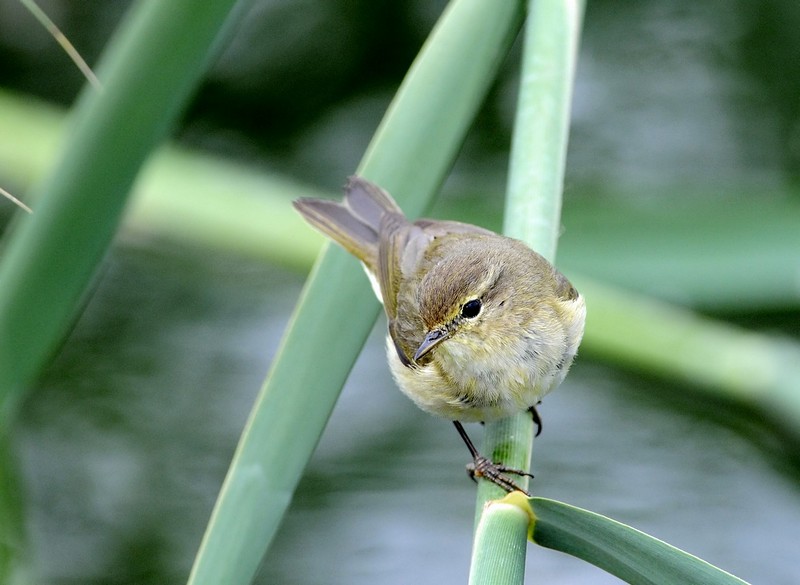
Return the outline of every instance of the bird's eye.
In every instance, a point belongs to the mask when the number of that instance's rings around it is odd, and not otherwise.
[[[482,306],[480,299],[474,299],[469,301],[462,305],[461,312],[461,316],[464,318],[471,319],[475,317],[480,313]]]

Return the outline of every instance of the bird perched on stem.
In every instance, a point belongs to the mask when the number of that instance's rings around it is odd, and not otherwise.
[[[528,409],[541,429],[535,407],[542,397],[563,382],[584,332],[585,301],[566,277],[524,243],[466,223],[425,219],[410,222],[389,194],[363,178],[351,177],[346,185],[344,202],[303,198],[293,203],[306,221],[362,261],[378,298],[382,301],[388,320],[387,355],[393,376],[402,391],[423,410],[452,420],[473,456],[472,475],[486,478],[509,492],[520,488],[504,474],[528,475],[481,456],[460,423],[496,420]]]

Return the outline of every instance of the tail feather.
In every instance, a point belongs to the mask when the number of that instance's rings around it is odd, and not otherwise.
[[[374,272],[377,262],[378,247],[381,218],[387,213],[403,213],[390,195],[375,185],[359,177],[354,176],[349,179],[345,189],[345,197],[343,203],[328,200],[303,198],[297,200],[292,204],[310,224],[339,244],[362,261]]]
[[[358,176],[350,176],[345,187],[345,204],[353,213],[357,217],[377,231],[379,230],[381,219],[385,213],[397,213],[402,215],[402,211],[388,193],[376,185]]]

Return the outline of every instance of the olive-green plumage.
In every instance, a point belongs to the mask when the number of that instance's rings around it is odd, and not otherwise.
[[[562,381],[572,362],[584,331],[585,301],[563,275],[523,243],[465,223],[421,219],[410,223],[388,193],[362,178],[352,176],[345,189],[344,202],[300,198],[294,205],[308,222],[362,261],[385,308],[388,320],[387,354],[394,377],[403,392],[425,411],[458,421],[488,421],[529,409]]]

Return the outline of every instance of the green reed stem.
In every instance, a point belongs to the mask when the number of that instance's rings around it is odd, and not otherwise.
[[[583,11],[583,1],[530,0],[526,26],[521,76],[510,164],[504,230],[504,234],[523,240],[549,260],[554,261],[560,224],[561,198],[567,148],[572,92]],[[487,423],[483,444],[483,453],[509,466],[529,470],[533,439],[533,423],[528,413],[522,413],[502,421]],[[476,516],[480,532],[482,514],[487,502],[500,496],[503,491],[488,482],[481,481],[477,497]],[[524,575],[525,556],[523,547],[506,547],[507,562],[518,565],[517,575]],[[471,571],[483,571],[480,565],[473,564]],[[515,531],[514,523],[509,523],[508,530]]]

